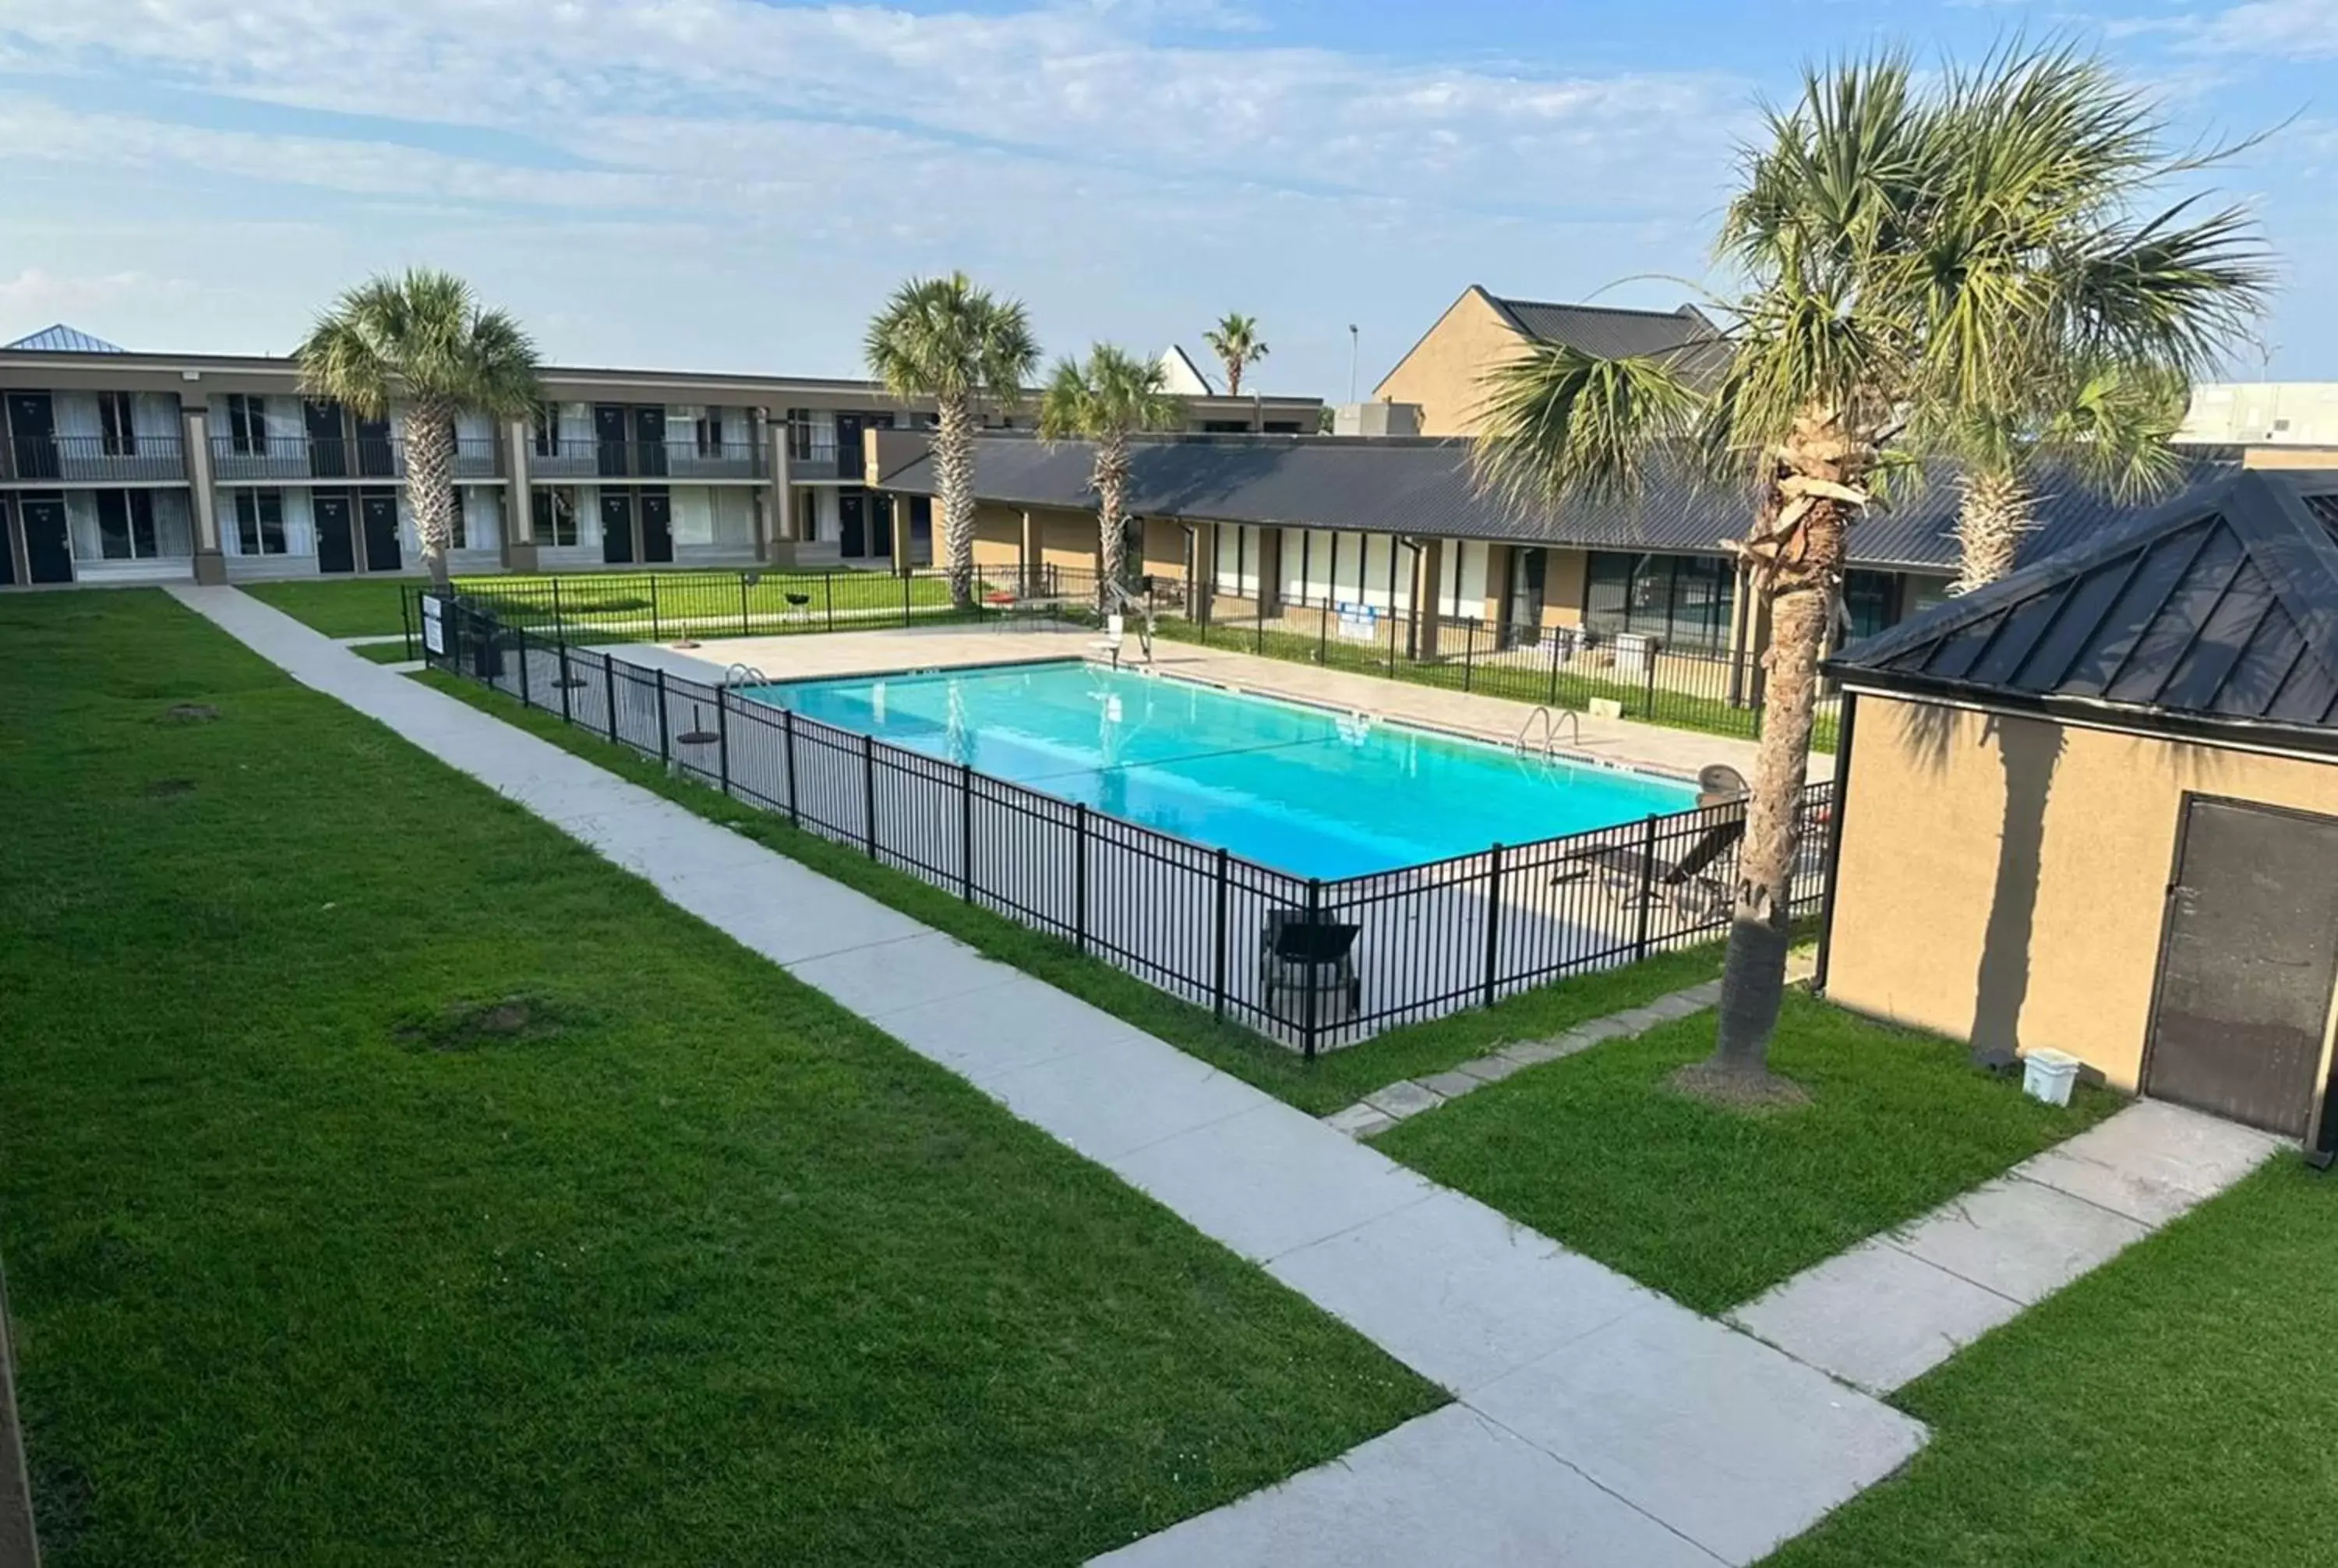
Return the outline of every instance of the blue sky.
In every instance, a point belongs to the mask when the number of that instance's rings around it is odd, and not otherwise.
[[[2215,179],[2258,207],[2281,259],[2284,289],[2260,344],[2235,352],[2235,374],[2338,378],[2332,171],[2338,109],[2316,97],[2338,54],[2338,0],[2109,0],[2105,8],[1650,0],[1540,5],[1471,0],[971,0],[810,6],[707,0],[0,0],[0,335],[64,319],[137,348],[285,352],[332,292],[372,270],[422,261],[455,269],[526,318],[555,361],[851,376],[865,318],[901,277],[957,267],[1027,300],[1051,354],[1105,338],[1151,350],[1199,337],[1228,308],[1258,315],[1272,348],[1266,389],[1345,396],[1354,322],[1365,391],[1461,289],[1670,307],[1706,282],[1705,241],[1758,99],[1790,93],[1800,59],[1896,39],[1923,56],[1976,54],[2009,28],[2076,33],[2157,93],[2185,136],[2279,131]]]

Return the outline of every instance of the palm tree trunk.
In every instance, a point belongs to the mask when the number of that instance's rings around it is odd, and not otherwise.
[[[403,419],[408,495],[422,549],[423,561],[434,590],[444,593],[451,586],[447,555],[453,534],[454,476],[453,409],[437,398],[426,398],[409,404]]]
[[[1800,514],[1768,537],[1756,529],[1757,577],[1770,601],[1773,641],[1764,657],[1766,704],[1738,870],[1714,1055],[1694,1077],[1736,1097],[1792,1098],[1799,1093],[1767,1073],[1767,1050],[1782,1005],[1791,928],[1793,874],[1801,845],[1800,799],[1807,777],[1821,652],[1837,607],[1851,505],[1824,489],[1858,489],[1862,447],[1832,416],[1804,418],[1780,455],[1781,509]]]
[[[2010,573],[2021,538],[2034,527],[2034,497],[2017,473],[2004,472],[1969,472],[1961,478],[1962,500],[1954,533],[1960,547],[1960,573],[1950,591],[1961,595]]]
[[[1125,568],[1125,497],[1130,469],[1129,444],[1125,434],[1112,433],[1098,437],[1092,479],[1099,496],[1099,580],[1096,587],[1099,612],[1109,613],[1115,602],[1114,589],[1123,583]]]
[[[1229,358],[1225,362],[1228,378],[1228,397],[1236,397],[1240,396],[1243,368],[1240,358]]]
[[[934,463],[940,502],[950,593],[954,607],[964,611],[974,604],[975,564],[974,414],[968,398],[947,396],[938,399],[938,422],[933,442]]]

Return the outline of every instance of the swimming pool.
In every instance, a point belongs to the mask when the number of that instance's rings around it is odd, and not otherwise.
[[[1301,876],[1339,878],[1598,828],[1694,806],[1695,788],[1646,776],[1540,759],[1420,730],[1129,671],[1068,662],[741,687],[740,695],[1035,789]]]

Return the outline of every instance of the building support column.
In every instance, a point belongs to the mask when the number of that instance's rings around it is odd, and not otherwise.
[[[757,561],[793,563],[796,544],[801,538],[792,479],[790,430],[785,420],[771,420],[766,412],[760,412],[763,450],[769,480],[759,512],[756,543]]]
[[[1753,589],[1750,574],[1743,564],[1735,566],[1729,636],[1730,662],[1727,701],[1731,706],[1744,706],[1748,701],[1750,655],[1749,640],[1754,621]]]
[[[889,495],[881,492],[869,491],[869,505],[872,514],[879,499],[885,503],[889,521],[890,566],[896,574],[907,576],[913,569],[913,555],[911,544],[911,512],[910,498],[904,495]]]
[[[194,533],[193,575],[197,584],[223,585],[228,580],[217,513],[217,498],[209,439],[207,408],[201,407],[182,407],[182,446],[191,494],[191,512]]]
[[[1282,560],[1283,529],[1262,524],[1258,529],[1259,551],[1256,604],[1257,616],[1262,621],[1280,616],[1282,611]]]
[[[1411,595],[1411,657],[1420,662],[1432,662],[1439,656],[1443,540],[1432,538],[1419,542],[1416,552]]]
[[[532,418],[524,416],[506,421],[505,428],[506,472],[506,523],[503,544],[503,564],[509,573],[534,573],[539,570],[539,541],[535,537],[530,461],[532,454]]]
[[[1192,525],[1192,556],[1188,570],[1185,612],[1188,619],[1198,625],[1206,625],[1211,618],[1211,603],[1213,596],[1218,534],[1216,524],[1202,523]]]

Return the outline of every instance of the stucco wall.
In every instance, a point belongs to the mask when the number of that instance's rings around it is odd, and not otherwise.
[[[1830,997],[1852,1008],[1962,1038],[2009,1023],[2021,1050],[2054,1046],[2081,1057],[2124,1090],[2137,1087],[2179,818],[2186,791],[2338,815],[2338,766],[1884,698],[1859,698],[1827,985]]]
[[[1432,436],[1475,434],[1475,415],[1483,397],[1478,379],[1488,370],[1518,353],[1524,342],[1479,290],[1472,288],[1460,298],[1374,390],[1378,400],[1418,404],[1421,409],[1420,435]]]

